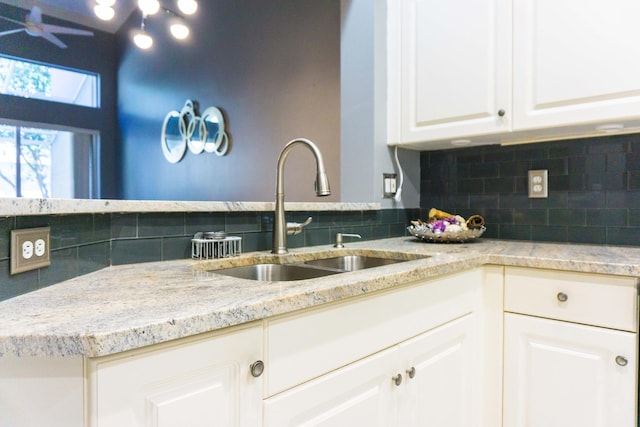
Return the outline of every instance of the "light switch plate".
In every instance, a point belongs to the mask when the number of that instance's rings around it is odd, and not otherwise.
[[[10,274],[15,274],[48,266],[51,264],[50,257],[50,227],[40,227],[38,228],[11,230],[11,259]]]
[[[393,173],[383,173],[383,198],[392,198],[396,195],[397,191],[397,174]]]

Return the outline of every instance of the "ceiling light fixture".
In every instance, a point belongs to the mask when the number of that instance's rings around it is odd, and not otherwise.
[[[198,7],[198,3],[194,0],[177,0],[177,5],[180,11],[185,14],[187,15],[191,15],[195,13],[196,12]]]
[[[177,39],[182,40],[188,37],[190,32],[189,27],[186,26],[182,21],[178,19],[174,19],[170,26],[170,31],[173,37]]]
[[[158,0],[138,0],[138,6],[144,15],[153,15],[159,11],[160,9],[160,4]]]
[[[145,31],[145,20],[146,16],[143,15],[141,23],[140,29],[133,32],[133,40],[136,45],[141,49],[145,50],[150,48],[153,44],[153,40],[151,36]]]
[[[114,9],[110,6],[109,5],[97,4],[94,8],[94,12],[98,18],[104,21],[108,21],[112,19],[115,15],[115,13]]]
[[[158,11],[163,11],[170,16],[168,19],[168,25],[170,33],[176,40],[183,40],[189,37],[190,31],[184,16],[194,14],[198,8],[198,3],[194,0],[177,0],[177,6],[183,15],[165,7],[161,4],[161,0],[137,0],[138,7],[142,14],[142,18],[140,28],[133,31],[132,36],[135,45],[142,49],[149,49],[153,45],[154,41],[150,34],[145,29],[145,21],[149,16],[157,14]],[[115,15],[114,6],[117,0],[97,0],[94,8],[94,12],[99,19],[107,21],[113,19]]]

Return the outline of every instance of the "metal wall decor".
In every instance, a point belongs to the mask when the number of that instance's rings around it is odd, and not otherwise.
[[[169,112],[165,117],[162,128],[161,145],[165,158],[172,163],[177,163],[183,158],[187,148],[194,154],[199,154],[203,152],[214,153],[219,156],[225,155],[229,147],[229,139],[225,129],[224,118],[221,111],[216,107],[207,107],[200,116],[197,107],[197,103],[191,100],[187,100],[180,112],[174,110]]]

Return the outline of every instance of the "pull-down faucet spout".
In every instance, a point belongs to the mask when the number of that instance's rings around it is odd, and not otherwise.
[[[316,171],[315,190],[317,196],[327,196],[331,194],[329,182],[324,166],[321,152],[313,142],[307,139],[302,138],[298,138],[287,143],[280,154],[277,165],[276,186],[276,193],[272,247],[272,253],[277,254],[284,254],[288,252],[286,242],[286,238],[287,234],[293,234],[301,231],[302,227],[310,222],[310,217],[305,224],[292,223],[288,225],[285,221],[284,194],[284,165],[287,156],[292,149],[299,145],[305,146],[311,151],[315,158],[316,164]]]

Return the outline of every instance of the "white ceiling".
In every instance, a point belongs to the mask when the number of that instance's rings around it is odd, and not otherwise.
[[[0,0],[0,2],[25,9],[25,15],[32,6],[36,4],[40,7],[44,16],[43,20],[46,22],[46,17],[50,16],[79,24],[99,30],[106,31],[112,33],[116,32],[135,8],[137,2],[134,0],[117,0],[114,7],[115,11],[115,16],[113,20],[109,21],[103,21],[96,17],[92,9],[96,4],[95,0]]]

